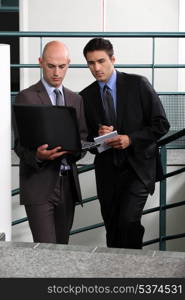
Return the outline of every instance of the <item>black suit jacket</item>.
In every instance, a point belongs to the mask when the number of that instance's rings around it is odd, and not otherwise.
[[[157,140],[169,131],[169,124],[164,109],[158,96],[146,78],[142,76],[117,72],[117,81],[116,85],[117,89],[117,128],[118,134],[127,134],[131,140],[131,144],[126,150],[116,150],[122,152],[139,177],[146,186],[151,195],[154,191],[155,183],[156,180],[161,178],[162,172],[157,145]],[[97,82],[94,82],[80,93],[84,100],[84,105],[86,118],[88,129],[88,139],[92,141],[95,136],[98,136],[98,125],[103,123],[103,110],[99,86]],[[112,178],[111,173],[113,170],[113,166],[111,166],[112,156],[112,149],[96,155],[95,162],[98,192],[100,199],[103,194],[103,189],[107,189],[107,193],[111,194]]]
[[[46,161],[40,164],[36,161],[35,151],[30,151],[22,147],[19,142],[18,135],[15,139],[15,151],[20,159],[20,200],[21,204],[41,204],[45,202],[48,198],[52,192],[56,183],[61,163],[61,157],[52,161]],[[41,81],[24,90],[19,93],[16,98],[16,103],[23,104],[35,104],[52,105],[51,101],[48,95],[46,90]],[[80,131],[81,139],[86,139],[87,134],[87,130],[86,125],[84,114],[83,103],[81,96],[75,93],[64,87],[63,91],[65,100],[67,106],[71,106],[76,109],[77,117]],[[81,158],[81,152],[74,155],[68,156],[68,161],[70,161],[71,166],[75,183],[76,193],[76,201],[79,202],[81,201],[81,194],[75,161]],[[34,115],[33,117],[33,123],[34,121]]]

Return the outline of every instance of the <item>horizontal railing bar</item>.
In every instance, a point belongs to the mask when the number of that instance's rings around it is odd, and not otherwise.
[[[25,222],[28,220],[27,217],[24,217],[24,218],[16,220],[12,222],[12,226]]]
[[[181,238],[185,237],[185,233],[180,233],[182,234],[169,235],[162,237],[162,240],[169,240]]]
[[[161,206],[161,209],[168,209],[180,206],[185,205],[185,201],[182,201],[178,202]],[[151,208],[143,211],[143,215],[149,214],[150,213],[155,212],[160,210],[160,208],[158,205],[157,207]],[[82,204],[84,204],[90,202],[91,202],[98,199],[98,197],[96,196],[91,196],[93,197],[86,198],[82,200]],[[18,195],[19,193],[19,189],[16,189],[12,190],[12,196]],[[81,205],[81,203],[77,203],[76,205]]]
[[[100,223],[96,224],[84,227],[77,229],[71,231],[70,234],[71,235],[79,233],[93,229],[100,228],[98,227],[103,227],[104,225],[104,223]],[[20,224],[27,221],[28,220],[26,216],[25,218],[24,218],[17,220],[16,220],[12,222],[12,226]]]
[[[185,205],[185,201],[179,201],[181,202],[171,203],[173,204],[168,204],[164,206],[161,206],[162,209],[168,209],[173,207],[177,207],[180,206]],[[158,206],[150,209],[148,209],[143,211],[143,215],[158,211],[160,210],[160,207]],[[93,197],[86,198],[82,200],[82,204],[84,204],[90,202],[91,202],[98,199],[98,197],[96,196],[91,196]],[[17,189],[12,190],[12,196],[18,195],[19,193],[19,188]],[[77,203],[77,205],[81,205],[81,203]]]
[[[98,223],[93,225],[88,226],[77,229],[71,231],[70,234],[71,235],[87,231],[93,229],[99,228],[104,226],[104,225],[103,221],[102,223]],[[182,234],[170,235],[161,237],[162,240],[169,240],[181,238],[185,237],[185,233],[180,233]],[[27,221],[28,220],[27,217],[24,217],[24,218],[17,220],[16,220],[12,222],[12,226],[20,224]],[[157,239],[150,240],[143,243],[143,247],[144,246],[159,242],[159,238],[155,238]]]
[[[92,196],[94,197],[90,197],[82,200],[82,204],[84,204],[90,202],[91,202],[98,199],[97,196]],[[80,205],[80,203],[76,204],[79,205]]]
[[[79,233],[93,229],[99,228],[104,226],[104,225],[103,221],[102,223],[98,223],[93,225],[88,226],[77,229],[71,231],[70,234],[71,235]],[[161,237],[162,240],[169,240],[181,238],[185,237],[185,233],[180,233],[182,234],[170,235]],[[19,224],[20,224],[27,221],[28,220],[27,217],[24,217],[24,218],[17,220],[16,220],[12,222],[12,226]],[[157,239],[150,240],[143,243],[144,246],[159,242],[159,238],[155,238]]]
[[[167,240],[165,241],[169,240],[181,238],[185,237],[185,233],[181,233],[183,234],[170,235],[161,237],[162,240]],[[159,238],[155,238],[157,239],[150,240],[143,242],[143,246],[145,246],[159,242],[160,240]]]
[[[185,172],[185,167],[180,169],[179,169],[175,171],[168,173],[164,175],[164,178],[168,178],[179,174]]]
[[[171,146],[170,144],[165,147],[169,150],[175,149],[178,150],[179,149],[183,149],[184,150],[185,149],[184,145],[179,145],[173,146],[175,145]]]
[[[28,31],[0,31],[0,36],[7,36],[28,37],[71,37],[75,38],[82,37],[116,37],[137,38],[180,38],[180,37],[184,38],[185,36],[185,32],[96,32],[69,32],[71,31],[65,32],[54,32],[50,31],[48,32]]]
[[[143,246],[147,246],[158,242],[161,240],[159,238],[155,238],[157,239],[150,240],[143,242]]]
[[[18,187],[17,189],[13,189],[11,195],[14,196],[19,194],[20,193],[20,189]]]
[[[160,96],[161,95],[171,95],[171,96],[175,95],[179,96],[177,95],[185,95],[185,91],[183,92],[158,92],[156,93]],[[16,95],[19,91],[13,91],[12,90],[11,95]],[[178,101],[178,99],[175,100]]]
[[[168,163],[167,166],[172,167],[180,167],[185,166],[185,162],[184,164],[182,163],[177,164],[179,163],[176,164],[172,164]],[[175,149],[176,149],[176,148],[175,147]],[[168,150],[168,149],[167,148],[167,150]],[[170,148],[170,150],[171,150],[171,149]]]
[[[159,211],[161,209],[169,209],[173,207],[176,207],[185,205],[185,201],[180,201],[175,203],[163,205],[161,207],[159,206],[149,209],[143,211],[143,215],[144,215],[154,212]]]
[[[171,142],[183,136],[185,136],[185,128],[181,130],[176,133],[173,134],[169,136],[158,141],[158,146],[161,146]]]
[[[0,12],[19,12],[19,7],[15,6],[1,6],[0,8]]]
[[[71,231],[70,234],[71,235],[79,233],[93,229],[100,228],[98,227],[103,227],[104,225],[104,223],[99,223],[97,224],[88,226],[77,229]]]
[[[40,68],[40,65],[38,64],[11,64],[10,67],[13,68]]]
[[[150,68],[185,68],[185,64],[149,64],[114,64],[115,68]],[[38,64],[10,64],[11,68],[40,68],[40,65]],[[69,68],[88,68],[87,64],[71,64],[70,63]]]
[[[156,93],[160,96],[161,95],[185,95],[185,91],[183,92],[158,92]],[[177,101],[178,101],[178,100],[177,99]]]
[[[158,205],[157,207],[151,208],[143,211],[143,215],[145,215],[151,213],[156,212],[160,210],[160,208]]]
[[[151,67],[154,68],[185,68],[185,64],[155,64],[150,66],[153,66]],[[151,65],[147,65],[149,66]]]
[[[184,205],[185,205],[185,201],[181,201],[179,202],[168,204],[164,206],[162,206],[162,209],[168,209],[181,206]]]
[[[92,164],[91,164],[78,168],[78,174],[85,173],[83,172],[89,171],[94,169],[94,165]]]

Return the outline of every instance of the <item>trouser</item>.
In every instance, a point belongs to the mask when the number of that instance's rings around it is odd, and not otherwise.
[[[67,174],[69,175],[59,176],[56,185],[52,194],[46,203],[38,205],[25,205],[25,207],[30,227],[33,237],[34,242],[47,243],[54,243],[67,244],[69,240],[69,235],[73,222],[75,206],[75,194],[73,181],[72,174]]]
[[[105,225],[106,231],[106,238],[108,247],[124,248],[141,249],[142,247],[142,241],[144,233],[144,228],[141,224],[141,219],[144,206],[146,202],[148,196],[148,192],[145,186],[138,177],[135,173],[130,166],[126,165],[124,170],[120,170],[114,174],[116,177],[116,185],[113,187],[115,191],[112,198],[108,200],[106,197],[100,200],[101,210]]]

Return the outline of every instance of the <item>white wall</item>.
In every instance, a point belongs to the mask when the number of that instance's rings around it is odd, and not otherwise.
[[[20,31],[82,31],[118,31],[127,32],[136,31],[140,32],[159,31],[178,31],[179,25],[179,0],[139,0],[75,0],[61,0],[47,1],[43,0],[37,1],[20,0]],[[110,38],[114,45],[117,63],[128,64],[133,63],[148,64],[152,64],[152,39],[134,39],[128,38],[122,39]],[[164,39],[156,39],[156,50],[155,63],[178,63],[178,41],[175,39]],[[177,77],[178,71],[175,69],[155,70],[155,87],[157,91],[176,91],[178,87]],[[21,50],[21,63],[36,63],[40,53],[40,38],[23,38]],[[65,81],[66,85],[76,91],[78,91],[93,80],[88,70],[74,69],[69,71]],[[72,63],[85,63],[82,53],[82,50],[89,38],[61,38],[70,47]],[[23,69],[22,73],[21,88],[26,87],[40,78],[40,73],[38,69]],[[130,69],[124,71],[139,73],[145,75],[151,80],[151,69]],[[43,38],[43,45],[53,38]]]
[[[0,161],[1,159],[0,168],[0,232],[5,234],[5,239],[10,242],[11,239],[11,195],[10,191],[11,185],[11,159],[10,146],[11,138],[10,140],[11,134],[11,115],[10,110],[11,112],[10,91],[10,45],[4,44],[0,44],[0,66],[1,70],[0,77],[1,86],[0,89],[1,109],[0,132],[1,147],[0,148]]]
[[[52,1],[40,0],[20,0],[20,31],[120,31],[127,32],[136,31],[140,32],[159,31],[178,31],[179,25],[179,0],[173,0],[87,0],[56,0]],[[117,59],[116,63],[127,64],[152,64],[152,39],[133,39],[129,38],[125,39],[111,38],[115,49],[115,54]],[[178,63],[178,41],[175,39],[156,39],[156,48],[155,63]],[[98,201],[86,204],[83,208],[77,207],[73,229],[80,227],[102,222]],[[155,87],[157,91],[178,91],[178,71],[174,69],[155,70]],[[80,90],[90,83],[93,79],[88,69],[70,69],[64,82],[66,86],[76,91]],[[40,53],[40,40],[37,38],[23,38],[21,46],[21,63],[36,63]],[[93,245],[105,245],[105,235],[104,228],[98,229],[79,234],[71,237],[70,242],[74,244]],[[89,38],[61,38],[70,48],[72,63],[85,63],[82,53],[82,50]],[[146,227],[145,240],[158,237],[158,213],[143,217],[143,223]],[[80,175],[83,197],[95,196],[96,192],[94,177],[91,173],[87,175]],[[23,70],[21,80],[21,88],[24,88],[37,81],[40,77],[39,69]],[[14,240],[31,240],[31,236],[27,224],[23,224],[13,229]],[[154,195],[150,197],[145,208],[153,207],[158,205],[158,186]],[[151,70],[147,69],[129,69],[125,72],[145,74],[151,81]],[[18,199],[13,211],[14,217],[22,217],[23,211],[22,207],[18,207]],[[179,186],[174,178],[170,184],[176,197],[179,191]],[[180,250],[185,249],[185,245],[181,241],[181,246],[168,246],[176,250]],[[83,160],[88,162],[93,160],[93,156],[89,155]],[[44,44],[52,39],[44,38],[42,42]],[[158,248],[157,244],[147,247],[153,249]],[[183,192],[185,189],[184,184],[184,180],[182,179]],[[171,195],[167,201],[172,201]],[[173,226],[169,225],[169,230]],[[175,221],[170,215],[171,220]]]

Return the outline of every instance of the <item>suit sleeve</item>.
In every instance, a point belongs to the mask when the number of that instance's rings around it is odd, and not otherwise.
[[[142,106],[144,122],[144,126],[128,135],[131,139],[132,146],[137,145],[142,147],[148,145],[152,143],[156,143],[158,139],[159,139],[169,131],[170,125],[168,121],[163,107],[159,97],[147,79],[142,76],[139,85],[140,100]]]
[[[78,106],[76,108],[78,124],[79,128],[80,136],[81,140],[87,140],[87,128],[84,111],[83,99],[82,98],[79,94],[78,97]],[[87,151],[83,151],[79,152],[76,152],[70,155],[69,153],[68,156],[68,161],[71,163],[73,163],[81,159],[85,156],[86,152]]]

